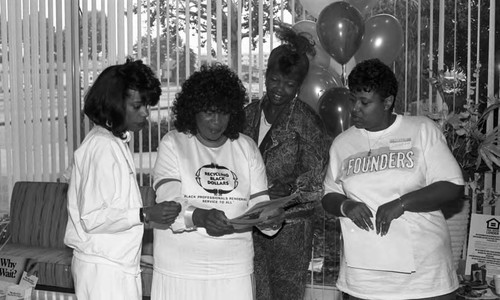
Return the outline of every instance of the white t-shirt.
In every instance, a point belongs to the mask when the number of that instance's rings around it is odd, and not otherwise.
[[[438,181],[447,181],[460,185],[464,184],[460,168],[451,153],[441,132],[430,119],[423,117],[410,117],[398,115],[395,122],[388,129],[377,132],[371,132],[353,127],[342,133],[335,139],[330,150],[330,161],[324,184],[326,193],[334,192],[343,194],[352,199],[366,203],[371,210],[374,217],[378,207],[407,193],[424,187]],[[410,274],[397,272],[379,271],[348,267],[343,256],[337,285],[339,289],[354,296],[369,299],[412,299],[450,293],[458,287],[458,281],[453,267],[449,234],[446,223],[441,211],[434,211],[425,213],[406,212],[399,218],[405,221],[410,230],[408,241],[413,249],[416,272]],[[350,233],[342,231],[343,236]],[[341,217],[341,222],[348,219]]]
[[[154,269],[168,275],[181,278],[204,279],[233,278],[253,273],[253,245],[251,231],[215,237],[209,236],[204,228],[188,231],[179,230],[184,224],[184,213],[187,205],[207,209],[215,208],[224,211],[229,219],[237,217],[250,207],[261,201],[270,201],[267,192],[267,181],[264,164],[255,142],[241,133],[239,138],[233,141],[228,139],[222,146],[214,148],[207,147],[200,143],[196,137],[178,132],[174,130],[166,134],[161,141],[154,170],[154,185],[158,192],[158,202],[174,200],[183,203],[183,210],[172,227],[177,229],[175,234],[171,229],[154,231]],[[160,190],[165,186],[171,186],[166,191]]]

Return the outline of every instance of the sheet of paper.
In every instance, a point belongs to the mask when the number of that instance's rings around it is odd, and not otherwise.
[[[271,200],[258,203],[250,208],[243,214],[235,218],[229,220],[234,227],[238,229],[254,226],[259,224],[263,222],[267,219],[267,213],[271,212],[276,209],[289,207],[293,201],[299,194],[293,194],[289,196]]]
[[[341,218],[341,223],[344,242],[344,253],[346,260],[348,266],[355,268],[410,273],[415,271],[415,267],[412,244],[411,246],[410,231],[408,225],[405,220],[400,218],[392,221],[388,233],[384,236],[377,235],[375,229],[367,231],[359,228],[349,218]],[[376,220],[372,219],[374,226]]]

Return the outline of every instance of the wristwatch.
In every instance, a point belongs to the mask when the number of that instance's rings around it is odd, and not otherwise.
[[[147,224],[150,222],[147,219],[146,214],[144,208],[145,207],[141,207],[139,210],[139,218],[141,223]]]

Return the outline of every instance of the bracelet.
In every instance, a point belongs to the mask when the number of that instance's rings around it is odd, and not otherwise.
[[[347,217],[343,209],[344,209],[344,204],[348,201],[350,200],[347,198],[341,203],[340,207],[340,211],[342,216]]]
[[[145,224],[149,224],[149,219],[147,217],[144,207],[141,207],[139,210],[139,214],[140,222]]]
[[[404,211],[406,211],[406,208],[404,203],[402,199],[400,198],[402,197],[398,197],[398,199],[403,210]]]

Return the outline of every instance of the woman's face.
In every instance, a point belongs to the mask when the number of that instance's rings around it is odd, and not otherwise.
[[[364,91],[355,91],[351,93],[352,110],[351,115],[351,123],[357,128],[363,128],[369,131],[378,131],[387,128],[387,118],[391,113],[389,108],[392,103],[392,96],[383,99],[379,94],[373,91],[368,92]]]
[[[128,96],[125,101],[126,112],[125,117],[125,124],[126,130],[137,132],[143,129],[147,125],[148,121],[149,111],[149,107],[142,102],[140,96],[139,92],[135,90],[128,90]]]
[[[288,103],[295,98],[298,93],[300,87],[299,80],[299,76],[296,72],[292,72],[286,75],[278,70],[271,70],[266,77],[266,93],[269,100],[272,104],[277,106]]]
[[[211,147],[217,147],[222,145],[228,138],[223,134],[227,128],[230,118],[230,114],[212,111],[207,111],[205,112],[199,112],[195,115],[197,130],[197,134],[196,136],[200,142],[206,146]]]

